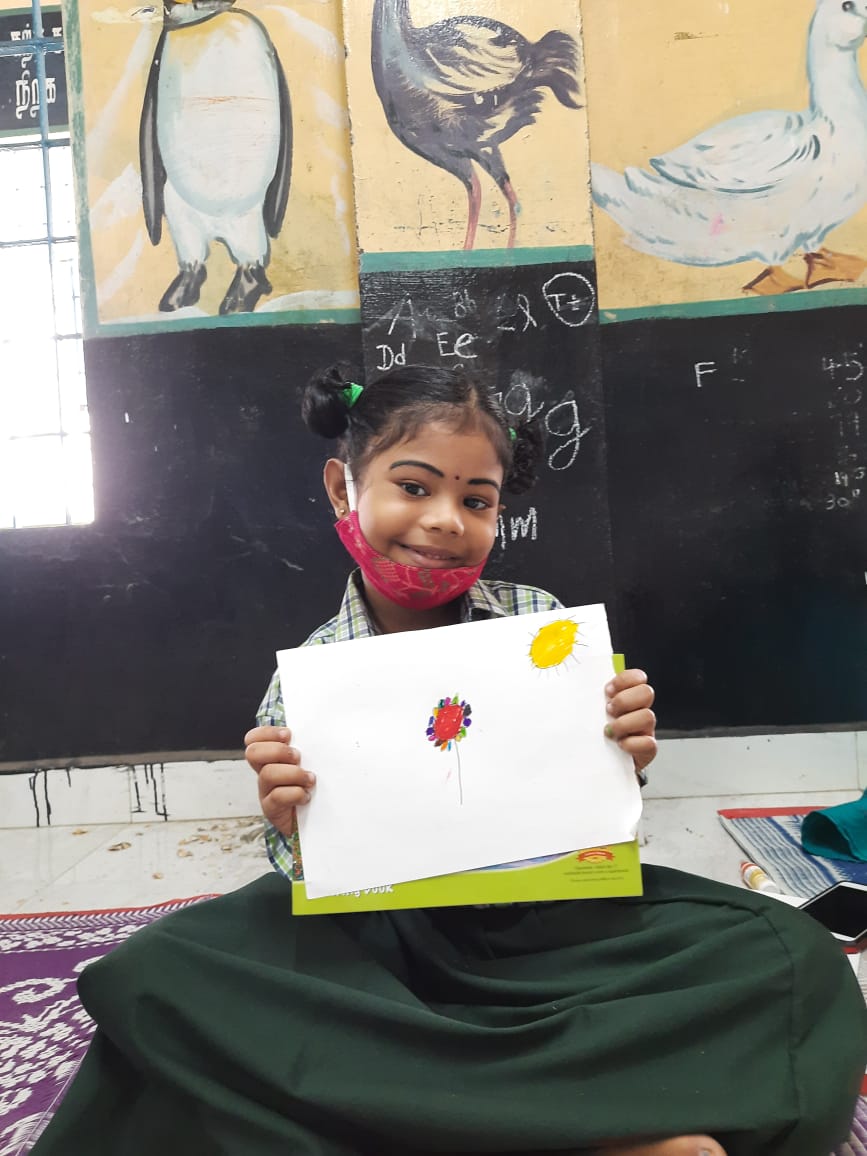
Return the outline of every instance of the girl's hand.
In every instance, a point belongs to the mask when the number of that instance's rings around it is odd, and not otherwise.
[[[258,793],[263,813],[271,824],[288,837],[292,834],[295,807],[310,802],[312,788],[315,783],[315,776],[300,766],[301,757],[299,751],[290,745],[291,731],[284,727],[265,726],[254,728],[245,735],[245,758],[258,777]]]
[[[656,756],[657,746],[655,735],[656,717],[651,708],[655,698],[655,691],[647,684],[647,675],[639,669],[629,669],[615,676],[606,686],[607,710],[611,720],[605,729],[606,736],[616,740],[623,750],[632,756],[636,773],[642,772]]]

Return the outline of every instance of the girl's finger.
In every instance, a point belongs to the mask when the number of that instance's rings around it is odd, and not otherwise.
[[[258,774],[267,764],[299,765],[301,757],[297,749],[285,744],[273,742],[256,742],[247,747],[245,754],[246,761]]]
[[[648,708],[630,712],[612,720],[605,728],[605,733],[610,737],[619,741],[633,735],[646,735],[653,737],[656,725],[656,717],[654,712]]]
[[[618,717],[633,711],[648,708],[653,704],[655,696],[653,688],[646,684],[642,684],[637,686],[621,691],[608,701],[606,708],[607,712],[614,717]]]
[[[248,731],[244,738],[244,746],[249,747],[252,743],[265,742],[276,742],[289,743],[291,739],[291,731],[287,727],[265,726],[259,726]]]
[[[605,689],[608,697],[612,697],[624,690],[643,684],[647,684],[647,675],[644,671],[637,668],[632,668],[619,673],[614,676],[607,685]]]
[[[640,771],[647,767],[654,759],[657,753],[657,741],[650,735],[632,735],[620,741],[618,745],[633,758],[635,770]]]
[[[261,799],[263,813],[273,822],[273,816],[283,817],[289,815],[293,808],[307,804],[311,798],[311,792],[302,787],[288,786],[275,788]]]
[[[315,785],[315,775],[298,766],[288,766],[284,764],[269,764],[260,769],[258,784],[260,798],[264,799],[270,793],[279,788],[285,787],[309,789]]]

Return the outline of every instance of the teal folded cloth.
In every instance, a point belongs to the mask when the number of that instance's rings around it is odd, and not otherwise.
[[[804,817],[801,830],[802,845],[807,852],[829,858],[853,861],[867,861],[867,790],[859,799],[823,810],[811,812]]]

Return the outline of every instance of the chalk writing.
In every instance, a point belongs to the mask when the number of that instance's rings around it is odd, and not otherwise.
[[[568,391],[561,399],[551,403],[539,399],[545,388],[545,380],[517,371],[512,374],[509,387],[505,392],[495,395],[509,416],[514,419],[530,421],[540,418],[548,435],[559,440],[559,444],[547,455],[547,465],[553,471],[560,472],[570,468],[575,462],[583,440],[593,428],[582,424],[573,391]]]
[[[469,290],[466,288],[454,294],[454,315],[456,320],[461,320],[473,314],[476,309],[476,301],[469,295]]]
[[[529,299],[524,293],[518,293],[515,302],[515,308],[508,318],[499,324],[497,328],[502,332],[521,333],[526,333],[529,328],[538,328],[538,324],[532,312]],[[508,323],[517,317],[515,325]]]
[[[545,418],[545,426],[549,434],[567,439],[549,455],[547,460],[549,468],[558,472],[568,469],[576,460],[582,441],[593,427],[582,427],[578,412],[577,402],[568,394],[564,400],[551,407]]]
[[[518,371],[512,374],[508,390],[503,394],[496,395],[498,400],[505,410],[511,417],[530,421],[536,418],[545,408],[545,401],[535,402],[533,396],[534,392],[541,394],[545,387],[544,379],[523,374]]]
[[[508,526],[504,513],[498,515],[497,537],[504,548],[509,542],[527,539],[531,541],[536,541],[538,536],[538,512],[536,507],[530,507],[525,516],[519,515],[510,515],[508,519]]]
[[[588,278],[577,272],[568,271],[553,275],[542,287],[543,298],[554,316],[565,326],[577,328],[586,324],[593,314],[596,300],[594,288]]]
[[[717,373],[718,369],[715,362],[704,361],[695,363],[694,369],[696,386],[701,389],[703,383],[702,380],[704,376]]]
[[[447,332],[437,332],[436,337],[437,349],[442,359],[457,358],[463,360],[475,359],[478,355],[472,347],[477,337],[473,334],[466,332],[459,335],[456,339],[452,339]]]
[[[857,444],[861,439],[862,423],[861,405],[864,397],[862,382],[865,372],[863,346],[821,357],[821,368],[831,388],[831,394],[826,401],[826,409],[834,436],[835,448],[834,468],[829,473],[822,504],[826,511],[846,511],[860,502],[867,472],[867,456],[859,450]]]
[[[405,324],[409,326],[412,339],[416,339],[418,335],[416,323],[415,312],[411,298],[407,295],[383,316],[382,320],[391,320],[386,334],[391,337],[398,324]]]
[[[726,356],[726,364],[723,368],[718,361],[705,360],[694,363],[693,367],[694,379],[697,388],[702,388],[705,383],[703,378],[718,374],[724,370],[726,382],[737,384],[744,384],[741,367],[749,358],[749,349],[734,347]]]
[[[396,348],[384,343],[376,345],[377,359],[376,369],[380,371],[386,371],[391,369],[396,366],[404,366],[407,364],[406,355],[406,343],[403,342]]]
[[[422,338],[433,342],[439,357],[446,361],[473,360],[478,356],[477,343],[491,344],[497,332],[521,335],[540,329],[539,311],[543,301],[557,322],[569,328],[582,328],[595,316],[596,296],[593,283],[578,271],[568,270],[559,273],[538,284],[532,292],[500,293],[496,295],[476,295],[467,287],[451,290],[439,306],[433,300],[418,302],[408,292],[377,317],[368,330],[377,340],[378,367],[382,369],[407,362],[398,358],[413,359],[412,344]],[[461,326],[456,332],[452,328],[456,321]],[[381,338],[377,332],[381,326],[385,331]]]

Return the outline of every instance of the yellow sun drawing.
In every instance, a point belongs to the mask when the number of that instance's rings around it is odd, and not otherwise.
[[[579,624],[569,620],[561,619],[548,623],[538,630],[531,644],[529,654],[532,663],[540,670],[546,670],[559,666],[574,653],[579,631]]]

